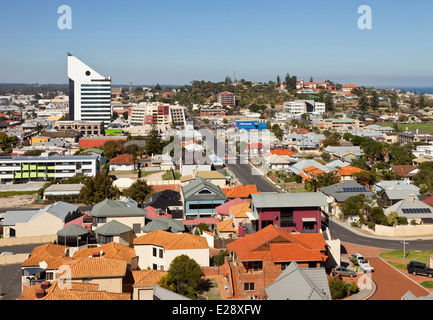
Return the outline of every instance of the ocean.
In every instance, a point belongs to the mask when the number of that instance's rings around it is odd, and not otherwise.
[[[408,87],[390,86],[378,86],[377,88],[385,89],[388,88],[403,90],[419,93],[429,94],[433,94],[433,87]]]

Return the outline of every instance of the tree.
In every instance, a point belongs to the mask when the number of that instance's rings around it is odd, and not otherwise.
[[[398,213],[394,211],[393,211],[389,213],[387,217],[387,221],[390,226],[398,225],[399,217],[398,218]]]
[[[271,128],[271,132],[273,132],[276,138],[278,138],[280,140],[283,138],[284,132],[278,124],[274,124]]]
[[[419,95],[418,102],[418,106],[420,110],[421,108],[421,110],[425,108],[426,104],[425,99],[425,95],[426,94],[422,93]]]
[[[109,140],[105,142],[104,143],[102,147],[102,148],[107,159],[112,159],[117,156],[126,152],[124,145],[124,142],[119,140]]]
[[[145,150],[147,154],[161,154],[164,146],[161,139],[161,136],[155,124],[153,124],[146,138]]]
[[[381,206],[372,207],[368,215],[368,221],[378,224],[387,225],[387,217],[385,216],[383,208]]]
[[[117,187],[113,186],[113,180],[102,172],[98,172],[94,177],[87,177],[84,181],[79,196],[82,200],[82,202],[88,205],[98,203],[106,199],[114,199],[118,197],[119,191]]]
[[[122,114],[124,119],[127,120],[128,120],[129,113],[127,112],[129,111],[124,111]]]
[[[416,107],[416,101],[415,96],[411,96],[409,99],[409,101],[410,109],[414,110]]]
[[[281,76],[277,75],[277,81],[276,79],[277,83],[278,84],[281,82],[280,77]]]
[[[137,181],[133,183],[130,187],[124,190],[123,193],[124,196],[132,199],[140,203],[144,203],[148,196],[152,193],[153,189],[152,186],[148,185],[146,181],[144,180],[137,180]]]
[[[162,89],[159,83],[157,83],[154,88],[155,90],[159,91],[163,90]]]
[[[214,265],[216,266],[220,266],[224,264],[225,257],[228,256],[229,256],[229,254],[228,250],[220,250],[218,254],[214,256],[213,256],[212,260]]]
[[[397,94],[393,92],[390,97],[390,104],[392,109],[394,110],[398,110],[398,98]]]
[[[368,100],[365,94],[363,92],[358,98],[358,107],[362,114],[368,111]]]
[[[347,217],[354,216],[359,216],[361,215],[361,211],[363,208],[366,201],[365,195],[364,194],[360,194],[360,195],[350,197],[344,201],[341,205],[341,212],[344,218],[347,219]]]
[[[165,276],[163,276],[158,284],[162,287],[192,299],[196,299],[199,292],[204,283],[202,278],[204,275],[199,264],[193,259],[183,254],[175,258],[170,265],[168,272]]]
[[[372,91],[370,99],[370,105],[373,110],[377,110],[379,107],[379,100],[378,93],[376,91]]]

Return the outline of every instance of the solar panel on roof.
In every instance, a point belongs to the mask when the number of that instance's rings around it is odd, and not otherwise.
[[[363,192],[368,190],[364,187],[346,187],[342,189],[344,190],[342,191],[347,192]]]
[[[402,212],[407,214],[414,213],[431,213],[431,209],[427,208],[405,208],[407,209],[402,209]]]

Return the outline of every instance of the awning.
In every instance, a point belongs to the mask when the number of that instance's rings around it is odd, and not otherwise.
[[[31,268],[27,268],[23,269],[23,276],[27,276],[34,275],[40,272],[44,272],[45,270],[45,269],[37,267],[29,267]]]
[[[316,222],[317,221],[316,218],[302,218],[302,222]]]

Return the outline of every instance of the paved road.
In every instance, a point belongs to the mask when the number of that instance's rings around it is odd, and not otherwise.
[[[21,264],[13,264],[9,265],[4,265],[0,266],[0,289],[1,287],[0,296],[0,300],[16,300],[20,297],[22,289],[21,286]]]

